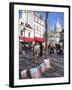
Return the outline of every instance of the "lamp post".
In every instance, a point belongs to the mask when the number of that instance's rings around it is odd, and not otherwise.
[[[44,61],[47,69],[48,71],[48,68],[52,67],[50,65],[50,61],[48,57],[48,22],[47,24],[48,16],[48,12],[46,12],[46,18],[45,22],[46,26],[45,39],[46,39],[45,42],[45,57]]]
[[[45,59],[49,58],[48,57],[48,25],[47,21],[48,17],[48,12],[46,12],[46,18],[45,22],[46,26],[45,39]]]

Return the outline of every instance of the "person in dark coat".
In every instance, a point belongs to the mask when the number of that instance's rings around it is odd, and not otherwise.
[[[22,50],[23,54],[25,54],[25,47],[23,43]]]
[[[43,46],[44,45],[40,44],[40,56],[44,55],[43,54],[42,52],[43,50]]]

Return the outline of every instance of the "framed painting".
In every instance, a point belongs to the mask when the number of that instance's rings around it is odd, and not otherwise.
[[[9,5],[9,86],[12,87],[16,87],[40,86],[51,85],[70,84],[70,6],[64,5],[56,5],[42,4],[26,3],[10,2]]]

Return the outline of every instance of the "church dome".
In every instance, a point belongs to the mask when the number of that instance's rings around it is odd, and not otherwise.
[[[60,25],[59,20],[57,20],[55,27],[55,32],[61,32],[62,30],[61,23]]]
[[[61,28],[61,26],[59,22],[56,23],[56,28]]]

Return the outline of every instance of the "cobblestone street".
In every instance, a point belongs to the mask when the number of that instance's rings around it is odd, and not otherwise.
[[[51,68],[42,75],[42,77],[63,77],[64,75],[64,56],[63,55],[53,54],[49,54],[50,64],[51,62]]]
[[[48,59],[49,57],[50,61],[51,68],[50,68],[44,72],[41,76],[41,78],[46,78],[50,77],[48,78],[57,77],[63,77],[64,75],[64,55],[59,55],[55,53],[56,54],[48,54]],[[33,67],[36,67],[43,62],[44,58],[44,54],[43,57],[41,57],[38,64],[33,64],[33,56],[32,55],[24,54],[26,55],[20,54],[19,61],[19,70],[21,71],[25,69],[29,69]]]

